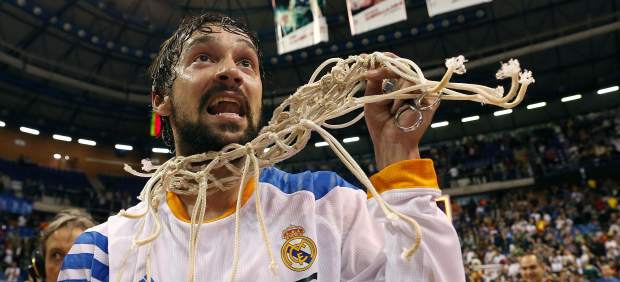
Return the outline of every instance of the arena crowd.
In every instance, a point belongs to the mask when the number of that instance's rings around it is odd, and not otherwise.
[[[520,281],[523,277],[520,259],[529,254],[534,254],[546,281],[619,281],[620,257],[620,214],[618,208],[619,179],[612,173],[590,177],[588,172],[601,168],[618,167],[620,159],[620,111],[605,111],[506,132],[499,132],[425,145],[422,155],[433,159],[441,185],[444,189],[533,177],[537,180],[533,187],[453,198],[453,221],[461,240],[464,261],[469,281]],[[25,279],[32,252],[37,248],[39,234],[53,215],[29,210],[16,210],[9,212],[15,203],[39,201],[46,197],[58,203],[86,208],[100,221],[107,215],[131,204],[144,182],[140,179],[109,176],[99,176],[106,189],[102,191],[95,191],[79,172],[56,171],[23,161],[0,161],[0,229],[0,280],[16,273],[21,279]],[[348,177],[336,160],[301,164],[283,163],[282,167],[293,171],[322,169],[336,171]],[[376,171],[370,154],[356,157],[369,174]],[[562,179],[554,185],[545,184],[544,178]],[[58,174],[70,183],[49,180],[58,178]],[[563,174],[577,177],[563,178]]]

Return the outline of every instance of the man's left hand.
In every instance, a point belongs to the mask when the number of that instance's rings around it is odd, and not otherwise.
[[[419,145],[421,139],[431,122],[437,106],[427,111],[423,111],[423,121],[418,128],[409,132],[405,132],[396,126],[394,118],[399,108],[405,103],[413,103],[412,100],[386,100],[378,102],[364,105],[365,118],[371,138],[373,142],[377,166],[379,170],[393,163],[403,160],[420,158]],[[395,74],[386,68],[382,67],[374,70],[368,71],[366,75],[367,83],[365,95],[378,95],[383,94],[382,84],[384,79],[397,79],[395,90],[400,89],[414,85],[414,83],[401,79]],[[418,113],[407,110],[400,116],[399,121],[401,125],[406,126],[412,125],[418,118]],[[422,102],[427,106],[429,103]]]

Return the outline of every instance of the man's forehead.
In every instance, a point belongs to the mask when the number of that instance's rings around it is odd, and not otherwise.
[[[526,256],[521,259],[521,264],[528,265],[536,265],[538,262],[536,257],[534,256]]]
[[[209,39],[216,39],[227,36],[231,36],[234,41],[241,41],[247,44],[251,49],[257,50],[257,47],[253,41],[248,34],[241,30],[233,26],[225,28],[217,24],[207,23],[200,28],[193,32],[188,39],[184,44],[184,49],[193,45],[199,41],[209,41]]]

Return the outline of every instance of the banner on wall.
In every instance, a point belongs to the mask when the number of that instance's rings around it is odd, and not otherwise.
[[[328,41],[328,33],[327,24],[323,13],[326,0],[272,0],[272,4],[274,11],[276,30],[277,48],[278,54],[282,54],[324,42]]]
[[[359,34],[407,19],[406,8],[404,0],[347,0],[347,7],[351,31],[352,35]]]
[[[436,15],[453,11],[480,4],[485,3],[492,2],[492,0],[426,0],[428,12],[430,17],[432,17]]]

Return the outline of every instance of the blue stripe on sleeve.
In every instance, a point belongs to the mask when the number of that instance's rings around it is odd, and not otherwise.
[[[109,281],[108,276],[109,278],[109,269],[108,265],[105,264],[95,259],[94,261],[93,259],[93,264],[91,270],[91,276],[101,281]]]
[[[102,234],[98,232],[94,231],[83,232],[75,241],[74,244],[86,244],[95,245],[100,249],[107,254],[108,252],[108,238]]]
[[[61,270],[68,269],[90,269],[93,264],[94,256],[92,253],[80,253],[76,254],[69,254],[65,256],[62,266]]]
[[[69,254],[65,256],[63,264],[61,270],[70,269],[91,269],[91,277],[95,278],[101,281],[107,281],[109,274],[109,266],[95,259],[93,254],[87,253],[81,253],[77,254]]]

